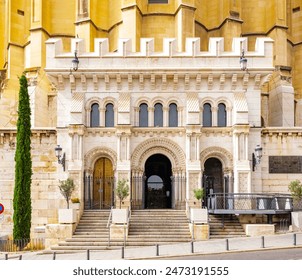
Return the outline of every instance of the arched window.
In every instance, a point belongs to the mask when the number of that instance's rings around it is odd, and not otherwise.
[[[158,103],[156,103],[154,109],[154,126],[157,127],[155,126],[162,127],[163,125],[163,108],[162,104]]]
[[[177,127],[178,125],[178,116],[177,105],[175,103],[171,103],[169,106],[169,127]]]
[[[99,127],[100,123],[99,105],[100,104],[95,103],[91,105],[90,118],[90,127]]]
[[[106,106],[105,117],[105,127],[114,127],[114,108],[112,103],[108,103]]]
[[[148,127],[148,105],[144,103],[142,103],[139,107],[139,127]]]
[[[209,103],[205,103],[203,107],[203,126],[206,127],[211,127],[212,125],[212,114],[211,105]]]
[[[218,127],[226,127],[227,121],[227,117],[226,108],[225,104],[221,103],[218,106]]]

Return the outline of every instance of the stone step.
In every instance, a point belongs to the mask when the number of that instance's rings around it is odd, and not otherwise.
[[[130,220],[129,234],[127,240],[127,246],[146,246],[160,244],[168,244],[182,242],[191,242],[191,237],[189,229],[188,220],[184,211],[168,210],[164,209],[162,210],[145,210],[133,211]],[[82,250],[100,250],[108,248],[108,242],[109,230],[107,226],[109,211],[87,211],[85,210],[83,214],[72,238],[68,238],[64,241],[60,242],[57,246],[52,246],[51,249],[55,251]],[[110,243],[111,247],[124,245],[123,240],[111,240]]]
[[[167,228],[171,229],[176,228],[187,228],[190,226],[184,224],[172,223],[165,224],[149,223],[147,225],[145,224],[139,224],[131,222],[130,224],[130,228],[156,228],[158,229]]]
[[[145,228],[139,227],[130,227],[129,230],[130,234],[132,232],[138,232],[142,231],[147,232],[179,232],[188,232],[189,228],[187,227],[182,227],[175,229],[171,230],[171,228],[160,228],[144,227]]]
[[[88,233],[82,232],[78,232],[73,234],[72,237],[73,238],[77,238],[78,236],[78,238],[95,237],[101,237],[105,236],[108,237],[108,233],[110,232],[105,232],[102,231],[98,232],[86,232]]]
[[[77,227],[77,229],[83,229],[87,228],[94,229],[107,229],[107,225],[95,224],[79,224]]]
[[[151,216],[145,217],[141,216],[139,217],[135,216],[131,216],[130,219],[136,221],[144,221],[146,219],[150,221],[154,220],[159,221],[179,221],[188,222],[189,220],[185,217],[176,217],[178,216],[173,217],[169,217],[155,216]]]
[[[224,226],[224,227],[220,225],[215,226],[211,225],[211,229],[217,229],[230,228],[242,230],[242,226],[241,225],[229,226]]]
[[[214,215],[209,215],[210,233],[210,237],[211,239],[220,238],[229,238],[234,237],[245,236],[245,234],[244,230],[237,217],[233,215],[222,216]]]

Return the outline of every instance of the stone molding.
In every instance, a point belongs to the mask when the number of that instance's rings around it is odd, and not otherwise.
[[[87,170],[93,170],[95,162],[101,157],[105,157],[111,160],[113,166],[113,170],[116,170],[117,159],[117,155],[116,152],[109,148],[105,147],[96,147],[87,152],[84,157],[84,169]]]
[[[220,160],[222,164],[224,170],[232,170],[233,168],[233,157],[231,153],[225,149],[217,146],[212,146],[203,150],[200,154],[201,167],[202,165],[203,167],[207,159],[212,158],[216,158]]]
[[[186,170],[186,164],[184,151],[182,150],[180,146],[173,141],[163,138],[153,138],[148,140],[147,140],[142,143],[133,151],[131,161],[133,170],[144,170],[144,165],[147,159],[152,155],[156,153],[160,153],[168,157],[170,161],[172,166],[172,171],[177,169],[182,170]]]

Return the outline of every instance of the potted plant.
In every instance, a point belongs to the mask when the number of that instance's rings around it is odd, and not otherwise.
[[[71,207],[74,209],[78,209],[76,210],[80,209],[80,201],[78,197],[73,197],[75,198],[71,198],[71,203],[72,201]]]
[[[76,209],[69,209],[69,202],[71,198],[71,196],[75,189],[75,186],[73,180],[70,178],[65,179],[67,180],[61,181],[60,180],[59,188],[61,193],[65,199],[67,204],[67,209],[59,209],[59,223],[75,223],[77,218],[77,216]]]
[[[199,188],[197,189],[193,189],[194,197],[198,200],[200,200],[200,208],[202,208],[202,204],[204,193],[204,192],[203,188]]]
[[[288,187],[288,188],[291,193],[291,195],[293,199],[293,209],[296,210],[302,210],[302,184],[300,180],[295,180],[291,182],[290,183]]]
[[[191,222],[198,223],[207,223],[208,217],[207,209],[204,208],[203,210],[202,205],[204,194],[204,190],[203,188],[199,188],[197,189],[193,189],[193,191],[195,199],[200,200],[200,208],[191,208],[190,214],[190,218]]]
[[[295,210],[291,213],[292,229],[295,231],[302,231],[302,184],[300,180],[295,180],[291,182],[290,183],[288,187],[288,188],[291,193],[291,195],[293,199],[293,210]]]
[[[117,183],[116,194],[119,199],[120,203],[119,202],[119,207],[121,210],[121,206],[123,201],[129,194],[129,188],[128,181],[125,179],[119,179]]]
[[[122,203],[125,198],[129,195],[129,188],[128,181],[125,179],[119,179],[117,183],[117,186],[115,191],[117,196],[119,200],[119,209],[113,209],[112,214],[112,222],[116,224],[122,224],[127,223],[128,217],[128,209],[126,208],[122,209]]]

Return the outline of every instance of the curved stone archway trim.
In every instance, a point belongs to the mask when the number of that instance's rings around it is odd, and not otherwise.
[[[132,170],[138,170],[143,171],[146,160],[152,155],[157,154],[162,154],[169,158],[172,166],[172,170],[185,170],[186,163],[185,160],[185,154],[181,148],[178,144],[168,139],[162,138],[156,138],[150,139],[145,141],[138,146],[133,152],[131,161],[132,163]]]
[[[117,158],[116,152],[109,148],[105,147],[96,147],[87,152],[84,157],[84,169],[92,171],[94,168],[95,163],[99,158],[104,157],[110,159],[112,163],[113,169],[114,170],[116,170],[116,166]]]
[[[212,146],[205,149],[200,153],[200,160],[202,169],[204,169],[204,165],[207,159],[212,158],[216,158],[220,160],[222,164],[223,170],[232,170],[233,168],[233,157],[231,153],[225,149],[221,147],[216,146]]]

